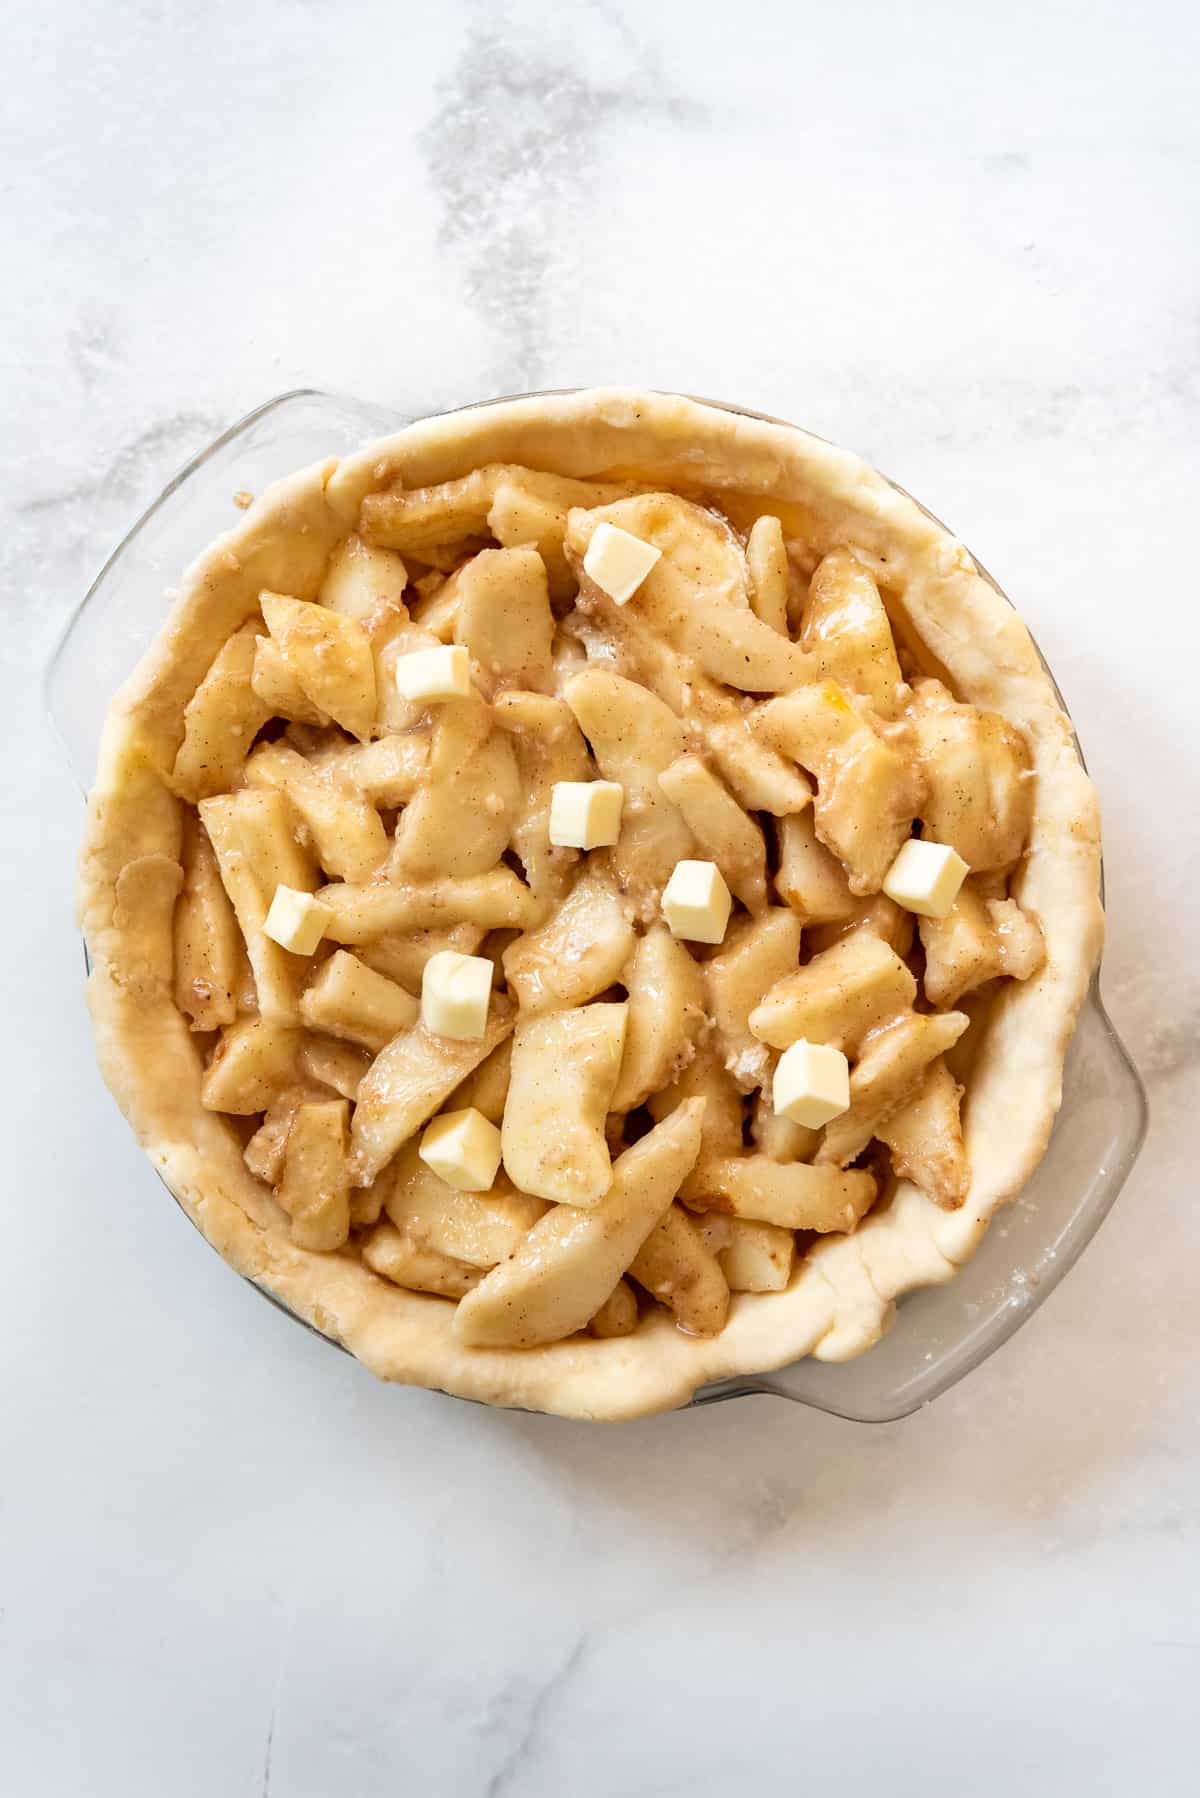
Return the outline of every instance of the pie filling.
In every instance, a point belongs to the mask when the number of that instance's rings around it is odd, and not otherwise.
[[[369,492],[313,598],[263,589],[255,614],[223,642],[187,705],[169,786],[184,804],[183,877],[173,915],[173,996],[205,1058],[201,1105],[225,1117],[278,1224],[299,1250],[358,1262],[381,1280],[453,1308],[452,1335],[464,1349],[514,1349],[635,1334],[660,1309],[691,1336],[721,1333],[734,1295],[784,1292],[823,1237],[851,1234],[906,1181],[946,1211],[961,1206],[972,1179],[960,1114],[981,1019],[1001,988],[1042,968],[1043,927],[1010,886],[1027,850],[1037,781],[1026,735],[1005,717],[961,700],[900,627],[878,554],[850,540],[817,550],[769,507],[731,523],[716,492],[575,479],[494,463],[437,486]]]

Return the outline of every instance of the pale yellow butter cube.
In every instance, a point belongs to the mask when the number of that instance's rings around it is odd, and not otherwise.
[[[724,940],[733,901],[725,881],[715,863],[696,860],[682,860],[677,863],[662,895],[662,913],[673,936],[707,944],[719,944]]]
[[[459,1040],[480,1040],[485,1034],[494,967],[490,959],[447,950],[434,953],[425,964],[422,981],[421,1016],[424,1027],[431,1032]]]
[[[935,919],[944,919],[952,909],[970,865],[952,848],[923,838],[910,838],[900,850],[883,881],[882,891],[897,904],[919,915]]]
[[[333,917],[331,909],[308,893],[278,884],[263,926],[265,934],[287,950],[300,955],[311,955],[316,949]]]
[[[660,558],[662,551],[605,520],[595,528],[584,557],[584,570],[591,580],[619,605],[627,604]]]
[[[474,1107],[436,1116],[424,1133],[417,1152],[420,1158],[440,1179],[458,1190],[468,1192],[486,1192],[493,1187],[501,1157],[501,1131]]]
[[[549,821],[549,840],[552,845],[587,850],[616,844],[620,831],[624,789],[620,783],[602,780],[587,782],[557,782],[553,785]]]
[[[408,653],[398,657],[395,664],[395,682],[401,696],[417,704],[468,696],[471,689],[469,654],[464,646],[448,645]]]
[[[785,1050],[776,1066],[772,1093],[774,1114],[811,1129],[818,1129],[847,1110],[850,1102],[848,1060],[839,1049],[801,1039]]]

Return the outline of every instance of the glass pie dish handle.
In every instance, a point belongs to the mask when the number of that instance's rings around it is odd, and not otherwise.
[[[1062,1107],[1046,1155],[1018,1201],[998,1216],[974,1259],[947,1284],[902,1297],[891,1333],[859,1359],[836,1365],[809,1359],[774,1373],[717,1382],[696,1394],[695,1405],[753,1393],[771,1394],[861,1422],[902,1418],[946,1391],[1004,1343],[1047,1298],[1099,1228],[1126,1180],[1146,1134],[1147,1108],[1143,1085],[1103,1008],[1097,976],[1091,985],[1066,1061]],[[280,396],[248,414],[179,472],[115,549],[69,622],[46,671],[46,708],[81,789],[91,783],[103,719],[110,699],[158,630],[170,603],[170,589],[201,549],[235,522],[234,494],[258,494],[270,481],[330,454],[354,448],[411,420],[400,412],[306,389]]]
[[[196,555],[239,520],[235,494],[259,495],[271,481],[330,455],[351,449],[410,422],[403,414],[304,389],[277,397],[249,413],[179,471],[114,550],[69,621],[47,669],[45,692],[47,707],[75,777],[85,791],[91,784],[104,717],[110,700],[157,632],[170,605],[171,591]]]

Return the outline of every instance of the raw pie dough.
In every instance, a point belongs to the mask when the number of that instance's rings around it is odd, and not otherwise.
[[[106,724],[82,859],[79,908],[92,962],[88,996],[103,1075],[156,1167],[205,1235],[235,1268],[348,1349],[378,1375],[486,1401],[593,1419],[626,1418],[683,1404],[699,1386],[728,1376],[775,1369],[808,1354],[835,1361],[867,1350],[888,1326],[901,1292],[948,1280],[979,1244],[995,1211],[1019,1193],[1044,1151],[1060,1101],[1064,1054],[1101,946],[1098,807],[1051,683],[1023,623],[944,528],[857,457],[797,430],[668,395],[605,389],[497,403],[419,422],[355,455],[331,460],[276,483],[191,568],[164,629],[113,702]],[[1045,959],[1031,979],[1005,981],[997,998],[974,1017],[962,1123],[971,1179],[963,1204],[947,1210],[903,1178],[851,1234],[813,1238],[784,1291],[734,1293],[726,1325],[713,1337],[687,1336],[658,1305],[645,1311],[632,1335],[577,1335],[547,1346],[509,1350],[465,1347],[452,1328],[453,1303],[399,1288],[364,1265],[353,1245],[331,1255],[299,1248],[270,1188],[250,1174],[232,1121],[200,1104],[205,1055],[173,996],[173,915],[180,884],[184,808],[169,780],[184,733],[184,710],[220,650],[259,611],[262,592],[314,600],[334,548],[358,528],[365,495],[441,484],[495,463],[676,491],[714,507],[744,533],[762,512],[779,516],[796,571],[808,575],[827,552],[848,546],[877,579],[908,665],[940,679],[958,699],[1001,714],[1022,736],[1032,759],[1033,810],[1027,846],[1007,890],[1041,927]],[[559,546],[546,551],[552,594],[572,591]],[[939,1009],[953,1003],[954,968],[943,969]]]

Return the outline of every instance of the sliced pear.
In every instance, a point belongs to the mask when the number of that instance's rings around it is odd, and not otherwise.
[[[356,1100],[359,1086],[371,1064],[372,1056],[368,1051],[347,1041],[322,1035],[305,1035],[299,1053],[299,1068],[309,1080],[334,1091],[347,1099]]]
[[[366,1266],[392,1283],[411,1291],[459,1300],[477,1285],[482,1276],[478,1268],[457,1260],[430,1247],[416,1243],[390,1223],[378,1223],[362,1246],[362,1258]]]
[[[382,863],[388,851],[388,843],[381,819],[373,804],[353,786],[313,767],[303,755],[279,741],[257,747],[246,764],[245,776],[248,786],[281,791],[308,833],[322,869],[336,878],[352,881],[368,880]]]
[[[635,606],[604,605],[602,619],[583,594],[572,617],[573,628],[591,647],[592,656],[612,660],[659,699],[675,718],[685,717],[701,728],[706,743],[722,775],[745,808],[784,815],[809,805],[813,789],[804,774],[754,734],[745,704],[670,647],[637,612]]]
[[[563,552],[569,510],[573,507],[594,508],[622,497],[630,489],[616,483],[591,483],[517,467],[500,470],[487,520],[488,529],[498,542],[510,547],[530,545],[537,549],[548,571],[551,595],[560,600],[570,598],[576,590],[576,580]]]
[[[749,612],[749,585],[745,558],[740,542],[731,527],[714,512],[668,491],[635,494],[596,508],[573,508],[568,516],[565,544],[568,555],[579,567],[596,527],[605,521],[660,550],[660,560],[638,590],[634,603],[653,626],[668,635],[682,614],[701,606]]]
[[[356,621],[369,631],[373,621],[391,609],[402,605],[408,578],[404,562],[396,552],[367,544],[353,534],[334,550],[318,597],[322,607]]]
[[[763,811],[780,818],[803,811],[811,805],[812,787],[804,773],[756,736],[744,714],[734,711],[706,722],[705,732],[712,755],[723,777],[736,797],[748,811]]]
[[[917,684],[917,699],[912,712],[927,790],[920,812],[927,837],[955,849],[975,872],[1005,868],[1022,855],[1031,827],[1035,788],[1029,748],[1021,734],[1002,715],[955,702],[939,681],[925,680]]]
[[[410,614],[412,622],[444,644],[453,644],[459,609],[460,592],[457,579],[464,572],[461,568],[448,576],[432,571],[414,584],[414,590],[420,596],[411,603]]]
[[[424,730],[389,733],[368,744],[334,751],[316,759],[316,765],[323,770],[327,768],[378,806],[388,808],[401,806],[411,799],[425,774],[429,761],[431,732]]]
[[[703,1125],[703,1153],[705,1157],[730,1155],[741,1151],[743,1138],[742,1099],[736,1086],[711,1045],[702,1043],[693,1058],[669,1086],[651,1095],[647,1102],[651,1114],[659,1123],[685,1102],[699,1097],[705,1101]]]
[[[766,904],[766,850],[762,830],[697,754],[687,754],[675,760],[659,777],[659,786],[680,813],[706,858],[716,863],[731,890],[752,913],[762,911]]]
[[[793,911],[775,906],[745,926],[704,964],[704,977],[723,1062],[739,1088],[748,1092],[768,1079],[771,1059],[750,1029],[750,1017],[765,993],[798,968],[802,926]]]
[[[705,1022],[703,972],[682,942],[675,939],[665,923],[656,923],[637,944],[624,981],[629,994],[627,1030],[619,1080],[611,1099],[611,1110],[626,1112],[642,1104],[653,1093],[667,1085],[693,1052],[694,1043]]]
[[[301,1037],[300,1031],[255,1016],[238,1020],[223,1031],[201,1085],[201,1102],[207,1109],[245,1116],[266,1110],[280,1093],[296,1084],[297,1058]]]
[[[626,1005],[604,1003],[519,1019],[513,1039],[511,1074],[502,1125],[502,1153],[506,1173],[521,1191],[546,1199],[582,1206],[595,1205],[608,1189],[612,1167],[605,1135],[605,1122],[621,1067],[627,1020]]]
[[[281,1092],[267,1106],[263,1122],[246,1143],[244,1157],[247,1167],[258,1178],[274,1188],[281,1178],[288,1135],[297,1111],[302,1104],[327,1099],[329,1095],[312,1084],[302,1082]]]
[[[877,1127],[878,1138],[888,1146],[896,1175],[911,1181],[943,1208],[954,1209],[963,1203],[969,1186],[970,1176],[959,1113],[963,1088],[956,1082],[941,1058],[934,1061],[913,1096]]]
[[[441,546],[463,542],[484,532],[497,481],[504,470],[489,464],[459,478],[439,484],[405,491],[398,485],[389,491],[366,494],[360,509],[360,533],[368,543],[392,549],[429,563],[429,552]]]
[[[257,636],[257,626],[252,622],[233,634],[223,645],[184,710],[184,736],[176,757],[172,779],[176,792],[193,802],[227,791],[236,784],[247,753],[257,733],[273,714],[252,684]]]
[[[731,1217],[726,1220],[729,1230],[728,1244],[718,1252],[718,1261],[731,1292],[765,1292],[785,1290],[790,1282],[794,1265],[796,1245],[794,1232],[787,1228],[760,1221]]]
[[[316,865],[296,840],[291,811],[283,795],[275,790],[246,790],[201,801],[200,815],[216,855],[221,877],[245,941],[253,972],[259,1010],[265,1019],[282,1023],[299,1023],[299,994],[307,969],[307,959],[290,953],[266,935],[263,927],[278,884],[311,893],[317,881]]]
[[[590,1320],[588,1327],[591,1334],[600,1339],[626,1336],[633,1333],[638,1324],[638,1303],[633,1289],[623,1277]]]
[[[238,1012],[237,995],[241,972],[242,941],[233,908],[222,882],[215,852],[197,816],[185,812],[182,859],[183,882],[174,913],[174,993],[176,1005],[190,1019],[193,1030],[208,1031],[233,1023]]]
[[[841,922],[855,916],[858,901],[851,891],[843,865],[817,837],[815,820],[811,809],[781,819],[778,825],[779,866],[775,878],[776,889],[805,925]]]
[[[806,946],[812,954],[821,953],[858,929],[869,931],[886,943],[901,957],[907,956],[912,948],[915,935],[915,917],[882,893],[852,899],[853,910],[844,919],[815,926],[805,932]]]
[[[396,1034],[414,1024],[420,1008],[416,999],[395,982],[367,966],[346,950],[338,950],[322,964],[315,978],[300,998],[301,1018],[311,1029],[356,1042],[378,1053]]]
[[[328,715],[312,702],[274,641],[267,635],[256,639],[251,681],[254,691],[266,709],[267,715],[322,728],[331,723]]]
[[[625,905],[602,870],[588,868],[555,914],[539,929],[525,933],[504,951],[502,959],[507,983],[526,1013],[586,1003],[618,980],[632,950],[635,936]]]
[[[533,921],[538,909],[530,890],[508,869],[503,866],[473,877],[406,884],[379,882],[368,885],[335,882],[320,889],[318,896],[335,914],[325,933],[331,940],[358,946],[388,934],[447,930],[461,924],[477,925],[486,930],[498,928],[525,928]]]
[[[913,1095],[930,1063],[950,1049],[968,1027],[969,1017],[961,1011],[929,1015],[912,1013],[893,1022],[869,1037],[850,1075],[850,1108],[826,1126],[825,1137],[816,1155],[817,1165],[845,1166],[857,1158],[891,1115]]]
[[[807,965],[773,985],[750,1014],[749,1027],[754,1036],[780,1050],[802,1039],[831,1046],[853,1056],[867,1033],[912,1006],[917,991],[916,981],[901,958],[872,932],[857,931],[812,959]]]
[[[918,925],[926,960],[923,985],[930,1004],[939,1007],[952,1006],[961,996],[1000,974],[1002,965],[999,941],[986,905],[974,880],[966,879],[948,915],[940,919],[920,919]]]
[[[879,736],[859,703],[833,682],[825,681],[801,688],[763,706],[757,722],[769,741],[816,776],[818,788],[813,810],[817,835],[845,865],[852,893],[876,892],[908,835],[920,801],[920,784],[909,759]]]
[[[359,622],[316,604],[266,590],[260,596],[262,611],[273,641],[314,706],[326,713],[351,735],[365,741],[374,724],[376,701],[375,674],[370,642]]]
[[[768,1085],[764,1086],[755,1096],[751,1125],[751,1136],[758,1148],[772,1160],[782,1163],[810,1160],[821,1139],[821,1130],[805,1126],[774,1112]]]
[[[290,1219],[292,1240],[305,1249],[328,1252],[338,1248],[348,1240],[350,1224],[347,1160],[347,1101],[340,1099],[302,1104],[297,1110],[288,1133],[277,1197]]]
[[[525,1347],[559,1340],[585,1327],[606,1299],[670,1204],[700,1149],[703,1102],[693,1099],[684,1103],[617,1160],[608,1192],[596,1207],[556,1206],[531,1229],[514,1254],[490,1272],[457,1309],[453,1327],[459,1339],[470,1346]]]
[[[512,1036],[503,1041],[455,1091],[448,1105],[448,1110],[476,1109],[491,1122],[498,1125],[502,1118],[511,1079]]]
[[[589,669],[567,681],[563,694],[594,754],[603,776],[622,785],[625,797],[620,838],[610,854],[620,885],[641,904],[654,903],[678,861],[690,857],[695,850],[692,835],[680,813],[659,787],[658,776],[687,749],[686,730],[668,706],[640,684],[602,669]]]
[[[432,709],[427,702],[407,698],[398,688],[396,677],[398,663],[407,655],[439,647],[439,639],[433,632],[414,621],[403,608],[394,608],[387,614],[381,615],[370,639],[376,690],[376,727],[386,735],[403,735],[429,725]],[[436,710],[441,713],[445,708],[439,705]]]
[[[833,679],[843,688],[866,698],[881,718],[896,718],[907,694],[888,617],[874,579],[863,563],[851,552],[842,548],[825,555],[811,577],[800,636],[801,646],[814,654],[820,677]]]
[[[747,540],[746,555],[751,584],[751,604],[755,613],[763,622],[782,635],[788,636],[788,566],[782,525],[778,517],[764,513],[753,524]]]
[[[728,1316],[730,1289],[716,1257],[707,1249],[690,1217],[674,1203],[653,1229],[630,1265],[629,1276],[673,1313],[677,1325],[691,1335],[715,1335],[723,1328]]]
[[[383,1204],[392,1223],[416,1245],[429,1248],[474,1267],[489,1268],[513,1254],[526,1233],[549,1208],[544,1201],[517,1191],[501,1173],[488,1193],[463,1192],[448,1186],[421,1161],[415,1141],[401,1151],[394,1165],[394,1177],[376,1183],[388,1186]]]
[[[677,633],[680,646],[713,678],[740,691],[752,693],[787,693],[815,675],[814,663],[805,652],[751,612],[715,608],[709,613],[702,608],[682,619]]]
[[[439,877],[460,878],[483,874],[495,868],[510,839],[521,808],[521,786],[512,742],[506,732],[492,728],[478,742],[475,719],[465,720],[457,704],[451,704],[435,726],[428,772],[398,821],[388,875],[393,879],[414,881]]]
[[[1038,920],[1023,910],[1014,898],[992,898],[987,901],[988,912],[999,943],[1001,971],[1005,976],[1021,981],[1031,978],[1044,965],[1045,955],[1044,933]]]
[[[499,689],[515,687],[549,694],[553,686],[552,643],[555,627],[549,601],[546,567],[535,548],[482,550],[455,576],[458,602],[453,641],[467,647],[480,672],[484,691],[490,696]]]
[[[718,1257],[731,1242],[735,1225],[742,1220],[737,1220],[727,1214],[709,1211],[693,1214],[693,1223],[701,1241],[711,1254]]]
[[[530,888],[546,908],[558,903],[566,890],[571,870],[579,858],[579,851],[551,845],[549,838],[549,815],[554,785],[561,781],[582,783],[595,777],[595,769],[582,734],[569,707],[563,700],[540,693],[512,690],[497,696],[494,708],[497,723],[512,736],[523,796],[512,836],[512,846],[521,860]]]
[[[418,1128],[437,1112],[457,1086],[513,1029],[514,1013],[505,998],[493,996],[484,1037],[474,1042],[453,1039],[428,1032],[420,1022],[393,1038],[376,1058],[360,1084],[352,1128],[351,1169],[353,1184],[367,1187]]]
[[[700,1160],[684,1185],[683,1198],[691,1208],[723,1210],[734,1216],[772,1224],[792,1230],[801,1229],[825,1233],[852,1231],[874,1201],[877,1185],[872,1173],[802,1163],[780,1164],[761,1154]]]
[[[1044,944],[1040,927],[1014,900],[985,898],[978,878],[967,878],[949,914],[943,919],[920,918],[918,926],[925,955],[924,989],[931,1004],[940,1008],[954,1005],[964,995],[1002,975],[1024,981],[1043,964]]]
[[[378,972],[397,982],[410,992],[419,996],[422,987],[424,968],[431,956],[447,949],[468,955],[474,954],[482,942],[486,933],[482,926],[460,922],[441,930],[419,929],[403,935],[383,935],[359,946],[359,958]]]
[[[742,548],[731,528],[714,513],[672,493],[641,494],[589,512],[571,511],[565,548],[578,573],[594,528],[605,520],[660,549],[661,555],[632,602],[648,622],[713,679],[747,692],[786,692],[813,676],[813,660],[750,610],[748,577]]]

